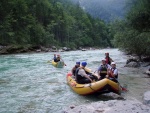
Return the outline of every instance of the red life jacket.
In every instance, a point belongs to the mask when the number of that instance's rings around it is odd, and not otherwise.
[[[111,64],[109,55],[108,57],[105,57],[106,61],[106,63],[110,65]]]
[[[116,68],[115,69],[111,68],[112,73],[114,73],[114,72]],[[115,78],[117,79],[118,78],[118,74],[114,76],[116,77]]]

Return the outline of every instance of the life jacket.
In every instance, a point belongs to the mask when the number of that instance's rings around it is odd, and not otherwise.
[[[85,79],[85,77],[82,77],[79,73],[78,75],[79,69],[82,69],[80,67],[76,69],[75,74],[76,81],[78,82],[82,79]]]
[[[58,57],[54,59],[54,62],[59,62],[60,61],[60,57],[59,59]]]
[[[112,73],[115,73],[113,72],[117,69],[116,68],[112,69],[114,68],[111,68]],[[116,77],[115,78],[117,79],[118,78],[118,74],[114,76]],[[111,78],[112,78],[112,77],[111,76]]]
[[[106,61],[106,63],[110,65],[111,63],[109,55],[108,57],[105,57]]]
[[[101,67],[100,74],[101,78],[105,78],[105,77],[107,74],[107,67],[108,69],[107,65],[101,65]]]
[[[76,65],[73,70],[73,74],[74,76],[78,67]]]

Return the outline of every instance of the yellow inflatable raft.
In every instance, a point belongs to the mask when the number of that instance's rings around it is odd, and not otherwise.
[[[63,61],[56,62],[55,63],[53,59],[52,61],[52,65],[55,67],[59,68],[63,68],[65,64],[64,63]]]
[[[67,82],[69,85],[74,91],[75,92],[78,94],[83,95],[87,95],[95,93],[104,93],[113,92],[117,94],[120,94],[121,92],[121,88],[119,84],[110,80],[106,78],[99,81],[93,82],[94,83],[83,84],[79,84],[74,80],[76,79],[72,78],[72,74],[70,71],[67,75]]]

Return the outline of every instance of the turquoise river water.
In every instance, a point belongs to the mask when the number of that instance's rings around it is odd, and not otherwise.
[[[128,58],[124,54],[117,49],[103,49],[99,50],[78,51],[62,52],[55,52],[61,55],[66,64],[65,68],[56,68],[46,61],[52,60],[54,52],[40,53],[12,54],[14,55],[1,55],[0,58],[0,113],[60,113],[63,109],[63,108],[67,107],[71,105],[79,105],[91,102],[105,100],[94,96],[87,97],[89,96],[81,96],[73,92],[67,84],[66,81],[66,75],[68,71],[70,71],[75,64],[76,61],[87,61],[88,65],[86,66],[93,70],[93,72],[97,69],[100,64],[100,60],[101,60],[105,57],[104,54],[105,52],[109,52],[111,57],[116,63],[119,70],[120,75],[119,76],[119,80],[122,85],[126,85],[129,91],[125,96],[125,98],[135,98],[142,101],[142,94],[149,89],[150,85],[150,79],[146,78],[139,78],[143,75],[140,73],[140,69],[132,68],[124,68],[125,63]]]

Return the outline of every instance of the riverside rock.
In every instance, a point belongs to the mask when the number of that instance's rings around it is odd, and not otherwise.
[[[150,106],[150,91],[148,91],[144,93],[143,98],[143,103],[146,105]]]
[[[65,111],[64,109],[64,113],[150,113],[150,107],[146,105],[145,105],[140,102],[136,100],[111,100],[109,101],[104,101],[94,102],[90,104],[86,104],[74,107],[75,108],[67,108]]]

